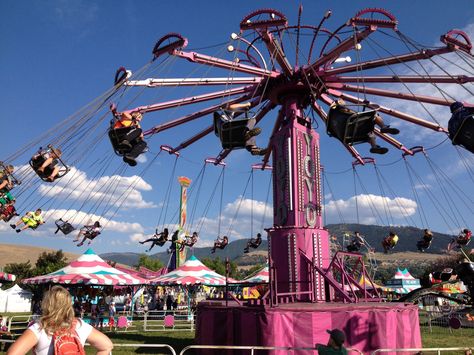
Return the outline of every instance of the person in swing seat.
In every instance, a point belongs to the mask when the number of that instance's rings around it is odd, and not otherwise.
[[[468,229],[463,229],[458,235],[457,237],[453,238],[453,240],[449,243],[448,247],[448,251],[452,250],[455,247],[459,249],[469,244],[472,236],[472,232]]]
[[[384,249],[384,253],[387,254],[389,250],[393,249],[397,244],[399,240],[399,237],[393,232],[389,232],[389,236],[388,236],[382,241],[382,245]]]
[[[422,239],[417,242],[417,248],[420,252],[424,252],[424,250],[429,248],[433,239],[433,233],[428,229],[424,229],[424,233]]]
[[[11,165],[9,165],[5,167],[5,170],[0,173],[0,193],[8,193],[14,186],[11,176],[15,168]]]
[[[338,99],[331,104],[330,109],[328,116],[328,120],[330,117],[332,112],[338,112],[347,115],[357,114],[357,112],[349,108],[346,104],[344,100]],[[390,127],[390,125],[386,125],[382,117],[377,113],[376,113],[374,117],[374,123],[380,127],[380,132],[383,133],[397,135],[400,131],[396,128]],[[372,131],[367,134],[368,138],[368,143],[371,145],[370,152],[374,154],[385,154],[388,152],[388,148],[379,146],[376,142],[376,137],[374,131]]]
[[[139,241],[140,244],[144,244],[150,242],[152,243],[149,249],[145,251],[148,252],[156,245],[160,246],[161,247],[168,241],[169,233],[168,228],[164,228],[163,232],[159,233],[157,229],[152,237],[148,239],[143,241]]]
[[[261,233],[257,233],[257,234],[256,238],[252,238],[247,242],[247,246],[244,249],[244,253],[249,253],[249,248],[251,248],[255,249],[259,247],[262,241],[262,238]]]
[[[33,164],[35,172],[39,175],[45,177],[47,181],[52,182],[54,181],[59,173],[60,169],[58,165],[58,161],[62,155],[62,151],[57,148],[52,148],[45,152],[40,150],[33,156],[31,160]]]
[[[181,242],[181,245],[180,252],[182,249],[183,251],[186,246],[191,247],[193,247],[197,242],[199,237],[197,232],[193,232],[192,236],[186,235],[184,240],[185,241]]]
[[[256,138],[261,132],[261,128],[255,127],[256,123],[256,119],[253,117],[247,120],[246,131],[244,136],[245,146],[246,150],[250,152],[253,155],[257,155],[262,156],[267,153],[267,149],[259,148],[256,143]],[[236,112],[243,111],[248,111],[251,106],[251,102],[245,103],[240,103],[228,105],[222,109],[227,113],[230,118],[233,118]]]
[[[0,220],[7,222],[12,218],[15,216],[19,216],[18,215],[14,206],[14,205],[16,201],[15,199],[10,200],[7,204],[2,207],[4,208],[0,208]]]
[[[84,237],[83,238],[81,242],[77,244],[78,247],[82,246],[87,239],[89,239],[89,246],[92,242],[92,240],[96,238],[101,233],[100,228],[101,230],[101,226],[99,221],[97,221],[92,225],[86,225],[80,229],[79,233],[73,241],[74,242],[80,241],[79,240],[82,235]]]
[[[474,114],[474,107],[465,107],[462,102],[456,101],[450,105],[450,110],[452,115],[448,122],[448,126],[449,138],[453,140],[461,127],[464,120],[470,117],[473,119],[472,117]]]
[[[37,210],[33,212],[33,211],[28,212],[15,224],[10,224],[10,228],[16,229],[16,232],[19,233],[29,228],[34,229],[36,229],[39,225],[44,224],[44,221],[41,215],[42,214],[42,210],[38,208]],[[18,228],[21,224],[25,224],[22,228]]]
[[[223,236],[223,238],[218,237],[214,243],[214,245],[212,249],[211,248],[211,253],[215,253],[215,252],[217,248],[222,249],[223,249],[227,246],[228,242],[228,238],[227,236]]]
[[[355,231],[351,239],[350,244],[348,244],[347,249],[350,252],[359,252],[363,244],[364,246],[365,242],[363,238],[358,231]]]
[[[123,161],[127,163],[131,166],[137,166],[136,158],[141,154],[144,153],[147,148],[147,144],[144,138],[140,123],[143,117],[141,113],[137,111],[133,112],[123,112],[118,114],[118,118],[113,122],[112,130],[117,133],[117,137],[121,137],[117,147],[120,150],[125,152],[123,155]]]

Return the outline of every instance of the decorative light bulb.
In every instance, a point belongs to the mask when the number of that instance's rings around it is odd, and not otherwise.
[[[227,47],[228,52],[233,52],[234,50],[234,46],[230,45]]]

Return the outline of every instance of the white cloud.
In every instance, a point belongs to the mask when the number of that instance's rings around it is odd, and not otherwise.
[[[356,196],[358,197],[353,196],[346,200],[341,199],[329,201],[325,206],[326,218],[332,223],[341,223],[339,215],[340,212],[345,222],[357,222],[357,212],[358,210],[360,223],[365,224],[382,224],[384,221],[377,220],[378,216],[374,211],[375,209],[381,217],[385,219],[385,211],[396,220],[400,220],[414,215],[417,209],[417,205],[415,201],[402,197],[392,198],[369,194],[361,194]]]
[[[118,207],[120,204],[122,209],[139,208],[152,208],[156,207],[155,203],[144,201],[141,191],[151,191],[153,187],[140,177],[136,176],[126,177],[118,175],[108,176],[103,176],[97,179],[90,179],[85,172],[72,167],[70,172],[65,176],[57,181],[53,186],[49,184],[43,184],[38,188],[39,193],[45,196],[59,199],[64,198],[78,202],[87,201],[92,203],[97,202]]]

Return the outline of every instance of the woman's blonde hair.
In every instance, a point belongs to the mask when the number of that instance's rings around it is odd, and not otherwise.
[[[53,286],[50,290],[46,292],[41,304],[42,310],[42,316],[40,319],[40,325],[42,329],[44,329],[47,334],[51,335],[58,331],[70,329],[74,318],[74,312],[70,293],[64,288],[60,286]]]

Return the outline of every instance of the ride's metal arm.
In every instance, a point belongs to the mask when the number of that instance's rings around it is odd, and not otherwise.
[[[349,65],[323,71],[319,71],[317,74],[325,77],[341,73],[356,72],[361,70],[365,70],[389,65],[402,63],[416,60],[421,59],[428,59],[436,55],[452,52],[454,49],[447,47],[432,50],[428,49],[424,49],[417,52],[396,56],[392,56],[379,59],[362,62],[357,64]]]
[[[379,106],[379,111],[384,113],[401,119],[433,130],[439,132],[443,132],[448,133],[447,129],[444,128],[435,123],[425,120],[415,116],[404,113],[403,112],[379,105],[373,102],[363,100],[348,94],[343,93],[339,91],[333,89],[329,89],[328,92],[332,95],[336,96],[348,101],[359,104],[364,104],[368,106],[373,105]]]
[[[354,47],[356,43],[357,43],[364,39],[376,30],[376,26],[370,26],[363,31],[356,34],[345,40],[340,43],[326,54],[309,66],[304,69],[306,75],[311,75],[315,72],[318,72],[320,66],[321,66],[338,58],[340,54]]]
[[[276,121],[269,139],[269,143],[267,146],[267,151],[262,160],[262,170],[263,168],[264,170],[268,163],[269,158],[271,153],[271,149],[269,149],[271,146],[271,142],[275,134],[279,129],[283,121],[284,115],[284,113],[280,110],[277,117]]]
[[[409,155],[413,155],[413,152],[409,149],[403,144],[397,140],[393,138],[393,137],[383,133],[381,133],[379,128],[374,128],[374,131],[375,135],[379,137],[386,142]]]
[[[320,105],[313,101],[311,104],[312,109],[318,114],[325,124],[327,124],[327,115]],[[359,162],[363,164],[363,159],[356,149],[352,146],[345,144],[343,144],[344,146],[355,159]],[[327,104],[330,105],[332,104],[333,100],[326,95],[324,93],[321,97],[321,100]]]
[[[293,69],[286,56],[285,53],[278,42],[277,42],[272,34],[266,31],[261,34],[264,42],[271,56],[275,58],[286,75],[293,75]]]
[[[230,101],[209,107],[200,111],[187,115],[165,123],[156,126],[144,132],[144,136],[152,135],[157,133],[174,127],[179,125],[207,115],[214,112],[220,108],[224,105],[228,105],[242,102],[250,99],[252,95],[248,94]]]
[[[256,117],[255,117],[257,125],[260,122],[266,114],[276,106],[275,104],[274,104],[270,101],[268,101],[260,111]],[[233,149],[223,149],[216,158],[216,162],[218,163],[220,162],[228,156]]]
[[[326,84],[328,88],[345,91],[356,92],[360,93],[362,90],[365,94],[381,96],[394,98],[412,101],[422,102],[439,105],[450,106],[454,101],[451,99],[439,98],[431,96],[422,95],[414,94],[410,94],[388,90],[381,89],[375,88],[361,87],[350,85],[338,83],[330,83]]]
[[[134,86],[155,87],[178,86],[216,85],[236,85],[257,84],[262,81],[262,77],[217,77],[215,78],[174,78],[162,79],[150,78],[143,80],[134,80],[128,81],[123,84],[126,86]]]
[[[188,52],[176,50],[172,52],[172,55],[186,59],[192,62],[213,66],[230,70],[255,75],[259,75],[269,77],[276,77],[280,74],[278,71],[274,71],[247,65],[233,61],[226,60],[215,57],[205,55],[194,52]]]
[[[233,95],[241,94],[256,90],[255,89],[254,86],[246,86],[242,87],[209,93],[176,100],[169,101],[145,106],[141,106],[124,112],[133,112],[138,111],[142,113],[152,112],[170,108],[182,106],[215,99],[226,97]]]
[[[394,75],[392,76],[334,76],[325,78],[326,83],[346,83],[350,82],[365,83],[449,83],[464,84],[470,82],[474,82],[474,77],[463,75],[455,75],[451,76],[445,75],[438,75],[426,76],[422,75],[418,76],[400,75]]]
[[[214,125],[211,125],[182,143],[177,147],[173,149],[173,152],[176,152],[182,149],[183,149],[197,141],[213,131],[214,131]],[[260,99],[259,97],[254,97],[251,103],[251,107],[257,106]],[[238,99],[240,103],[241,102],[249,99],[249,96],[245,96]],[[229,101],[221,105],[227,105],[231,103],[233,103]]]

